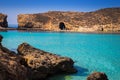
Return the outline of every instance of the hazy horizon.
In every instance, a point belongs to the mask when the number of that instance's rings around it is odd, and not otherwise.
[[[97,10],[103,8],[119,7],[120,7],[120,0],[112,1],[114,0],[107,0],[103,1],[99,0],[92,1],[88,0],[78,0],[74,1],[70,0],[51,0],[53,1],[45,0],[37,0],[33,1],[23,0],[18,1],[14,0],[7,1],[5,0],[0,0],[1,3],[0,4],[1,10],[0,8],[0,13],[3,13],[8,15],[8,24],[16,24],[17,26],[17,15],[20,14],[26,14],[41,13],[51,11],[68,11],[83,12],[88,12]]]

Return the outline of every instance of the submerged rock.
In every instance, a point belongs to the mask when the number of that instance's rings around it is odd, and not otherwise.
[[[27,78],[27,71],[26,67],[23,67],[25,66],[21,64],[21,62],[22,58],[17,55],[13,52],[6,48],[2,46],[1,42],[3,37],[0,35],[0,80],[26,80]]]
[[[87,80],[108,80],[107,75],[104,73],[99,72],[95,72],[91,74],[87,77]]]
[[[7,19],[7,15],[0,13],[0,28],[4,28],[8,27]]]
[[[62,73],[60,72],[67,73],[75,73],[76,71],[76,70],[73,66],[74,63],[72,59],[65,57],[61,57],[57,55],[49,53],[50,52],[46,52],[42,50],[35,48],[30,45],[26,43],[22,43],[24,44],[19,45],[18,49],[17,49],[19,54],[22,55],[26,62],[24,63],[28,64],[25,66],[29,68],[31,72],[30,73],[31,79],[38,79],[45,78],[47,76],[57,73]]]

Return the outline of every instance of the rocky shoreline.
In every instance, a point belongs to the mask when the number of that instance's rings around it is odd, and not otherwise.
[[[115,32],[111,31],[107,31],[109,32],[103,31],[91,31],[93,32],[89,31],[77,31],[69,30],[65,30],[53,31],[47,30],[43,30],[36,28],[37,29],[33,28],[35,29],[23,28],[22,29],[16,28],[2,28],[1,30],[0,28],[0,32],[5,31],[12,31],[25,32],[54,32],[52,33],[56,32],[60,33],[58,32],[71,33],[86,33],[90,34],[88,33],[93,34],[120,34],[120,32],[118,31],[113,31]]]
[[[17,51],[18,49],[18,53],[13,52],[8,49],[4,47],[3,47],[1,42],[3,37],[0,34],[0,80],[41,80],[45,79],[50,75],[54,75],[58,73],[76,73],[77,71],[74,67],[74,62],[71,58],[58,56],[58,55],[47,52],[44,51],[33,47],[30,45],[26,43],[22,43],[22,44],[18,46]]]
[[[17,49],[18,53],[11,51],[3,46],[1,42],[2,42],[3,37],[0,34],[0,80],[46,80],[52,75],[54,75],[58,73],[65,74],[63,73],[73,74],[71,73],[76,73],[77,71],[74,67],[74,61],[70,58],[66,57],[62,57],[52,53],[46,52],[42,50],[35,48],[30,45],[26,43],[23,43],[19,45]],[[87,80],[108,80],[107,75],[104,73],[99,72],[95,72],[91,74],[87,77]]]

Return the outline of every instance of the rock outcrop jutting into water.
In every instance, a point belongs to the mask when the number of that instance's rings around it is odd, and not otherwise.
[[[63,30],[76,31],[87,32],[102,31],[107,32],[111,31],[112,32],[116,32],[120,31],[120,9],[119,7],[117,8],[111,8],[101,9],[96,11],[90,12],[70,12],[54,11],[50,11],[46,13],[30,14],[22,14],[18,15],[18,24],[19,28],[28,28],[33,29],[37,28],[38,29],[43,30],[58,31]]]
[[[25,63],[27,63],[27,66],[25,66],[29,68],[31,72],[30,72],[31,74],[30,75],[32,79],[39,79],[44,78],[49,75],[51,75],[57,73],[65,72],[66,73],[75,73],[76,71],[76,70],[73,66],[74,63],[72,59],[65,57],[61,57],[57,55],[46,52],[39,49],[37,49],[33,47],[26,43],[22,43],[24,44],[19,45],[18,49],[18,53],[23,56],[24,60],[25,58]]]
[[[19,46],[17,50],[18,50],[18,54],[17,54],[2,46],[1,42],[3,37],[0,34],[0,80],[39,80],[37,79],[41,80],[42,78],[42,80],[46,78],[50,75],[53,75],[57,73],[74,73],[78,71],[73,67],[73,65],[74,63],[72,59],[65,57],[61,57],[57,55],[49,53],[50,52],[46,52],[39,49],[37,49],[33,47],[26,43],[24,43],[20,45]]]
[[[8,27],[7,16],[8,15],[4,14],[0,13],[0,28],[4,28]]]

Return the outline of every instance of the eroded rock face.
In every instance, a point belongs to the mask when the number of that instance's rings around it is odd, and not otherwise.
[[[27,78],[27,69],[23,66],[25,65],[22,65],[20,61],[22,60],[22,58],[16,55],[17,54],[13,52],[6,48],[2,46],[1,42],[3,37],[0,35],[0,80],[26,80]]]
[[[30,75],[31,77],[31,79],[39,79],[44,78],[49,75],[62,72],[67,73],[72,73],[76,72],[76,70],[73,66],[74,63],[72,59],[65,57],[61,57],[57,55],[53,54],[52,54],[48,52],[42,51],[44,50],[37,49],[26,43],[22,43],[24,44],[19,45],[18,49],[18,53],[23,56],[23,57],[25,60],[27,64],[26,68],[27,67],[30,67],[28,68],[32,71]]]
[[[107,75],[104,73],[99,72],[95,72],[91,74],[87,77],[87,80],[108,80]]]
[[[0,13],[0,28],[4,28],[8,27],[7,19],[7,15]]]
[[[69,12],[55,11],[51,11],[46,13],[32,14],[22,14],[18,15],[18,24],[19,28],[30,28],[34,29],[37,28],[43,30],[58,31],[62,30],[66,29],[64,30],[79,31],[84,31],[82,32],[91,31],[120,31],[120,8],[105,8],[107,9],[102,9],[92,12]],[[60,25],[62,22],[65,26],[65,28],[64,29],[60,27]]]

